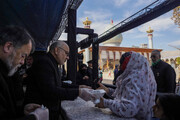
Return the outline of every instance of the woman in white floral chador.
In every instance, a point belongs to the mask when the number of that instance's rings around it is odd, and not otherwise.
[[[116,90],[105,87],[103,84],[99,83],[100,87],[100,88],[105,90],[107,95],[110,95],[114,97],[114,99],[109,99],[101,98],[101,102],[95,106],[102,108],[106,107],[111,109],[113,113],[114,113],[121,117],[128,118],[135,118],[139,120],[150,120],[151,118],[151,109],[154,104],[155,104],[156,88],[157,87],[154,76],[152,72],[148,62],[146,58],[138,53],[134,52],[127,52],[122,55],[120,62],[121,67],[120,67],[123,71],[123,73],[117,78],[117,82],[116,84],[117,88],[115,89]]]

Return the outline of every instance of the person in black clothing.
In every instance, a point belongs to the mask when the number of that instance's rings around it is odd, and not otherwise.
[[[121,75],[119,73],[120,69],[119,71],[119,65],[115,65],[115,68],[113,72],[114,72],[114,74],[113,85],[117,84],[116,83],[116,80],[119,75]]]
[[[26,62],[25,73],[21,76],[23,80],[23,85],[26,89],[26,87],[28,80],[27,76],[29,75],[31,70],[30,70],[33,63],[33,58],[31,53],[30,56],[27,57]]]
[[[88,63],[88,65],[87,69],[91,76],[92,76],[93,72],[93,69],[92,60],[90,60],[86,63]]]
[[[114,72],[114,79],[119,70],[119,65],[115,65],[115,68],[113,72]]]
[[[157,92],[166,93],[175,93],[176,83],[176,74],[174,69],[169,64],[165,62],[160,59],[161,58],[160,51],[156,50],[153,50],[151,54],[152,64],[151,68],[154,74],[156,82],[157,82]]]
[[[69,58],[69,47],[65,42],[61,41],[57,41],[53,43],[52,43],[49,49],[49,53],[38,51],[33,54],[33,58],[34,60],[30,70],[31,70],[29,76],[28,74],[29,79],[28,80],[27,89],[25,95],[25,103],[36,103],[45,105],[49,110],[49,119],[52,120],[66,120],[69,118],[68,117],[65,112],[61,106],[61,101],[64,100],[72,100],[76,99],[80,94],[80,98],[82,94],[81,88],[85,86],[81,86],[66,84],[61,81],[61,73],[59,70],[59,66],[63,65]]]
[[[80,67],[78,72],[77,73],[77,77],[76,81],[78,85],[83,85],[92,86],[92,78],[88,70],[87,69],[87,65],[86,64],[82,64]]]
[[[24,107],[22,106],[17,107],[16,100],[17,100],[17,96],[16,90],[17,92],[17,86],[12,82],[14,82],[12,77],[19,67],[24,64],[24,60],[30,53],[34,48],[34,42],[31,36],[22,28],[15,26],[11,26],[0,29],[0,120],[15,120],[29,119],[27,120],[33,119],[35,120],[37,116],[41,120],[41,113],[45,113],[47,116],[47,111],[40,109],[40,105],[36,104],[29,104]],[[24,117],[24,113],[29,116]],[[34,114],[35,112],[39,112],[39,114]],[[35,111],[34,112],[34,113],[31,112]]]
[[[159,118],[161,120],[180,120],[180,117],[178,109],[180,108],[180,96],[172,93],[162,93],[164,94],[159,94],[156,101],[156,105],[153,106],[154,117]]]

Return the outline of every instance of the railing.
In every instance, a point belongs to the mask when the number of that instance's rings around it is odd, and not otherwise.
[[[136,27],[142,24],[159,16],[169,11],[179,5],[180,5],[180,1],[178,0],[156,0],[156,1],[144,8],[139,11],[131,16],[127,18],[111,28],[106,31],[98,36],[98,38],[94,38],[94,42],[100,43],[106,41],[106,40],[111,38],[118,34],[126,31]]]
[[[91,40],[95,43],[101,43],[121,33],[129,30],[136,27],[153,19],[173,9],[177,6],[180,5],[180,0],[156,0],[156,1],[152,3],[146,7],[142,9],[136,13],[127,18],[114,26],[98,36],[98,37],[93,38],[93,40]],[[86,38],[81,41],[89,41],[88,38]]]
[[[109,29],[103,33],[98,36],[98,38],[100,38],[110,33],[116,29],[123,26],[123,25],[127,24],[132,21],[133,21],[140,16],[144,14],[147,14],[148,12],[153,10],[154,8],[155,7],[161,4],[163,2],[161,1],[165,1],[167,0],[158,0],[152,3],[146,7],[142,9],[136,13],[127,18],[114,26]]]

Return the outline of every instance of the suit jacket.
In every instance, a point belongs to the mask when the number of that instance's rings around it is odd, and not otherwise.
[[[16,86],[14,86],[14,84],[11,78],[12,77],[8,77],[8,70],[6,65],[0,60],[0,120],[26,120],[24,119],[29,120],[33,120],[33,119],[35,120],[35,116],[34,115],[26,116],[26,118],[23,114],[23,106],[19,107],[17,107],[16,102],[16,96],[14,96],[18,93],[14,93],[18,90],[16,90]]]
[[[160,61],[156,64],[157,65],[151,66],[151,68],[154,74],[156,82],[157,82],[157,92],[168,93],[175,93],[176,83],[176,74],[174,70],[169,64],[164,62],[162,60]]]
[[[35,53],[33,56],[34,61],[32,65],[30,73],[28,77],[30,77],[28,82],[27,89],[25,96],[25,103],[35,103],[42,104],[48,108],[49,110],[50,120],[58,120],[59,118],[59,114],[62,119],[67,119],[64,111],[62,110],[61,105],[61,101],[64,100],[73,100],[78,96],[79,92],[79,90],[77,86],[75,88],[74,86],[70,88],[66,86],[64,88],[61,82],[61,76],[58,68],[58,64],[54,57],[53,57],[51,53],[43,53],[39,52],[41,53]]]

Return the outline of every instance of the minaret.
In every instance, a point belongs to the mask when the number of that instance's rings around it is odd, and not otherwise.
[[[92,22],[88,20],[88,17],[86,17],[86,21],[83,22],[84,26],[85,24],[84,28],[86,28],[90,29],[90,25]]]
[[[85,51],[85,58],[86,64],[90,59],[90,53],[89,48],[86,48]],[[88,20],[88,17],[86,17],[86,21],[83,22],[84,26],[85,24],[84,28],[89,29],[90,29],[90,25],[92,22]]]
[[[146,31],[148,34],[149,44],[149,48],[152,49],[153,49],[153,31],[155,31],[151,29],[151,27],[148,28],[150,29]]]

